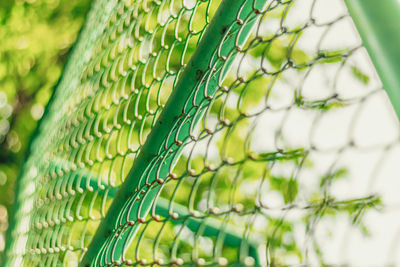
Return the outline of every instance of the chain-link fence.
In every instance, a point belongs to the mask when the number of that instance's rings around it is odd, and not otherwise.
[[[191,1],[187,0],[141,1],[98,1],[94,3],[86,24],[31,146],[31,153],[24,166],[19,182],[17,204],[6,249],[7,263],[11,266],[77,266],[79,262],[100,266],[175,265],[240,266],[374,265],[395,264],[398,239],[396,178],[400,172],[396,158],[400,155],[398,121],[342,1],[306,0]]]

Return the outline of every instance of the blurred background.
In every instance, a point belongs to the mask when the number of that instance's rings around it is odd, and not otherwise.
[[[316,67],[303,84],[303,93],[316,96],[316,101],[323,98],[320,94],[326,86],[328,97],[333,93],[329,89],[339,86],[338,94],[345,99],[355,98],[360,105],[326,113],[315,108],[319,115],[315,121],[311,113],[305,113],[292,102],[294,84],[304,72],[290,73],[275,87],[277,95],[275,100],[288,99],[294,112],[283,121],[281,114],[262,118],[256,132],[258,139],[276,141],[276,132],[281,130],[291,136],[287,141],[309,144],[311,139],[321,150],[335,148],[323,155],[312,145],[310,149],[312,162],[321,169],[309,167],[315,171],[305,171],[302,175],[303,188],[310,189],[310,181],[314,181],[319,191],[319,181],[323,185],[327,178],[339,180],[331,190],[332,195],[340,197],[363,195],[365,187],[370,191],[386,197],[385,204],[391,204],[387,218],[376,211],[366,219],[368,229],[361,224],[361,231],[350,232],[352,225],[348,220],[354,210],[349,211],[349,216],[343,216],[324,224],[329,231],[317,234],[330,262],[338,262],[338,258],[354,264],[352,257],[367,262],[378,255],[389,255],[388,263],[395,257],[400,238],[400,228],[398,224],[398,188],[399,182],[397,164],[400,153],[398,122],[364,50],[358,49],[350,59],[342,55],[346,52],[341,47],[358,47],[360,42],[350,19],[341,19],[346,10],[342,1],[296,1],[310,4],[298,7],[285,23],[302,24],[302,19],[309,20],[310,7],[313,2],[317,21],[334,30],[324,32],[306,31],[297,45],[302,50],[296,50],[298,58],[305,57],[304,61],[311,60],[304,52],[318,46],[317,56],[324,51],[331,56]],[[90,0],[38,0],[18,1],[6,0],[0,2],[0,35],[2,42],[0,46],[0,228],[0,262],[4,248],[8,217],[12,206],[15,182],[26,152],[30,137],[43,114],[44,109],[61,74],[69,53],[85,20],[85,16],[90,7]],[[277,42],[273,55],[268,58],[271,64],[281,65],[286,54],[278,53],[287,48],[284,43]],[[333,176],[327,163],[336,161],[343,165],[351,165],[346,169],[339,169]],[[279,171],[283,173],[289,168],[275,164],[276,178],[285,177]],[[264,195],[268,204],[280,199],[281,195],[277,194]],[[256,192],[256,183],[252,183],[243,190],[252,199],[251,192]],[[265,192],[287,194],[277,182],[276,188]],[[377,97],[371,96],[367,99],[368,93],[378,88],[381,92]],[[343,144],[351,151],[343,156],[339,146]],[[380,175],[375,172],[384,162],[388,165]],[[364,144],[378,147],[378,152],[363,148]],[[370,231],[377,242],[366,242]],[[341,179],[339,170],[353,179]],[[389,140],[383,145],[370,138]],[[336,67],[343,70],[341,75],[334,76]],[[351,143],[351,139],[360,141],[358,147]],[[265,228],[265,221],[260,221],[259,228]],[[268,21],[268,25],[280,27],[279,23],[274,24]],[[259,150],[268,149],[257,143]],[[393,244],[390,250],[382,245]],[[284,229],[281,234],[295,231]],[[396,216],[391,216],[390,211],[396,211]],[[350,233],[354,236],[350,243]],[[383,156],[379,155],[381,147]],[[280,15],[275,20],[280,21]]]
[[[90,6],[90,0],[71,0],[67,1],[53,0],[6,0],[0,2],[0,143],[0,256],[4,250],[5,232],[7,228],[8,215],[11,209],[14,196],[14,189],[15,181],[27,147],[30,137],[43,114],[44,109],[61,74],[64,64],[71,49],[84,22],[85,16]]]

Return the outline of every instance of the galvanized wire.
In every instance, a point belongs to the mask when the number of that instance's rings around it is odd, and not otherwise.
[[[276,0],[272,1],[244,1],[239,11],[223,29],[223,41],[216,47],[210,46],[211,57],[207,59],[207,69],[196,72],[196,81],[184,102],[157,151],[145,164],[142,176],[135,178],[138,186],[130,188],[129,198],[115,204],[118,215],[100,250],[95,250],[90,263],[97,266],[178,265],[260,266],[350,264],[363,260],[326,245],[338,234],[346,233],[344,239],[335,241],[350,251],[346,244],[352,233],[369,234],[372,230],[366,218],[374,217],[383,218],[392,199],[377,184],[394,182],[386,177],[395,174],[397,163],[389,158],[399,154],[399,127],[391,109],[387,108],[386,97],[350,20],[340,0],[328,16],[322,0]],[[186,65],[200,42],[208,42],[202,37],[219,5],[219,1],[97,1],[71,59],[24,167],[20,182],[19,207],[7,255],[10,263],[27,266],[77,265],[87,250],[98,227],[129,173],[135,174],[134,164],[153,129],[161,127],[156,124],[168,101],[172,106],[180,95],[170,95],[191,65]],[[392,263],[390,258],[379,258],[378,264]],[[381,115],[374,123],[371,117],[374,112]],[[396,241],[386,251],[394,250]]]

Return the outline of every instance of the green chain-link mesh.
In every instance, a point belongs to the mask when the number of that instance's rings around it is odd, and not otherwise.
[[[385,211],[385,200],[390,194],[382,195],[377,181],[391,182],[384,177],[398,166],[391,158],[399,145],[398,124],[390,110],[385,113],[386,98],[341,1],[335,1],[331,10],[325,0],[273,0],[210,1],[168,0],[116,1],[96,0],[32,145],[18,184],[17,206],[6,250],[7,265],[12,266],[76,266],[82,261],[82,266],[193,265],[247,266],[318,265],[352,263],[353,259],[326,244],[345,231],[348,240],[352,233],[368,235],[371,230],[364,221],[365,217],[377,216],[376,210]],[[351,252],[350,240],[340,246]],[[376,125],[371,114],[380,114]],[[379,259],[382,264],[392,259]],[[379,126],[386,121],[387,127]]]

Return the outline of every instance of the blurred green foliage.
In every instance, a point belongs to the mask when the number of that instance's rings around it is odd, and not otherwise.
[[[30,136],[50,97],[53,87],[60,75],[68,53],[84,20],[89,4],[88,0],[57,1],[53,0],[1,3],[0,16],[1,20],[0,35],[4,43],[0,48],[0,153],[0,189],[6,193],[0,195],[0,204],[10,210],[14,182]],[[270,173],[268,161],[283,166],[289,162],[301,168],[307,155],[302,147],[285,151],[246,154],[246,135],[250,130],[249,120],[241,115],[260,105],[263,96],[269,94],[267,85],[274,80],[270,77],[255,73],[247,83],[231,87],[238,100],[238,106],[229,106],[219,97],[210,109],[210,116],[217,117],[228,125],[233,121],[235,126],[224,128],[222,136],[216,143],[221,158],[228,158],[241,164],[232,165],[216,161],[211,163],[220,167],[214,173],[205,171],[206,159],[202,154],[192,158],[182,155],[174,171],[179,174],[186,174],[190,170],[200,175],[196,180],[190,177],[166,183],[160,196],[184,206],[191,200],[195,209],[207,215],[207,208],[215,206],[223,210],[230,206],[230,202],[239,203],[245,214],[258,209],[256,191],[245,189],[261,179],[282,199],[285,205],[295,204],[299,191],[299,182],[293,177],[277,176]],[[271,262],[279,266],[286,256],[294,255],[302,261],[301,249],[294,236],[294,226],[303,222],[308,232],[317,220],[328,219],[344,213],[367,234],[367,229],[361,222],[361,217],[366,211],[380,206],[380,198],[375,196],[341,201],[331,196],[326,188],[337,180],[346,177],[348,171],[344,168],[320,177],[320,187],[306,200],[309,212],[301,218],[302,222],[262,215],[269,221],[262,228],[251,225],[251,230],[266,240],[268,247],[279,248],[271,254]],[[265,57],[277,72],[289,58],[301,72],[311,60],[311,56],[293,46],[301,34],[297,33],[287,38],[277,39],[256,46],[249,54],[255,58]],[[208,249],[216,242],[216,237],[197,237],[188,230],[178,250],[185,262],[190,261],[196,237],[202,244],[199,257],[212,258],[212,251]],[[77,220],[70,224],[71,230],[68,235],[62,237],[64,244],[69,242],[75,248],[79,248],[82,240],[90,240],[98,225],[98,221],[81,222]],[[100,218],[101,199],[91,192],[82,198],[75,198],[71,210],[78,210],[83,217]],[[143,258],[152,259],[151,251],[155,241],[161,231],[161,224],[152,221],[140,235],[136,235],[132,245],[142,242]],[[295,91],[294,102],[297,106],[325,111],[343,106],[336,96],[314,101],[306,100]],[[158,241],[167,261],[173,250],[170,245],[179,228],[168,222],[164,227],[163,236]],[[173,72],[181,68],[180,54],[186,49],[186,55],[192,55],[198,39],[192,39],[187,47],[177,46],[168,65]],[[99,117],[102,125],[110,132],[115,121],[128,121],[113,107]],[[322,64],[340,62],[346,50],[322,51],[315,60]],[[106,145],[100,138],[102,159],[106,158],[106,154],[115,155],[118,151],[109,151],[117,148],[117,131]],[[67,251],[59,257],[67,266],[76,264],[80,252]],[[141,88],[153,77],[142,68],[137,72],[146,79],[134,80],[135,88]],[[229,255],[229,262],[238,257],[239,249],[225,245],[223,255]],[[366,85],[370,78],[356,67],[352,67],[353,75]],[[113,180],[109,172],[101,171],[102,162],[92,165],[92,171],[98,168],[104,182]],[[244,216],[228,222],[239,229],[244,229],[248,219]],[[157,87],[151,87],[154,91],[148,90],[150,106],[156,107]],[[139,114],[145,114],[147,107],[143,97],[135,106]],[[125,170],[114,170],[114,177],[123,178],[131,166],[132,161]],[[167,99],[173,85],[163,81],[163,86],[168,88],[162,98]],[[126,255],[134,259],[135,245],[128,247]],[[167,32],[167,43],[172,43],[174,37],[172,29]],[[144,125],[145,132],[151,130],[152,124],[148,120]],[[235,78],[228,76],[224,84],[232,83]],[[139,135],[132,137],[132,143],[139,143]],[[129,143],[119,143],[122,148],[129,148]],[[132,105],[127,116],[135,115]],[[120,118],[111,122],[110,117]],[[46,190],[43,186],[42,192],[45,197]],[[156,71],[165,71],[163,66]],[[95,208],[91,208],[92,198]],[[314,244],[319,254],[318,244]],[[42,209],[53,210],[47,206]]]
[[[1,41],[0,50],[0,193],[0,247],[1,251],[4,246],[3,234],[7,227],[7,219],[13,199],[14,183],[27,147],[29,138],[42,115],[45,107],[52,93],[53,88],[59,78],[68,53],[77,37],[79,30],[82,26],[91,1],[87,0],[70,0],[66,1],[56,0],[5,0],[0,2],[0,37]]]

